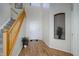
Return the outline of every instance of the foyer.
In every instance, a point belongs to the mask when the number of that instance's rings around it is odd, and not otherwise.
[[[11,4],[7,3],[2,3],[4,4],[0,4],[0,56],[79,56],[79,26],[78,27],[79,23],[79,4],[71,3],[9,3]],[[29,43],[27,47],[25,48],[23,48],[22,43],[22,38],[24,37],[29,38]],[[38,41],[35,40],[38,39]]]

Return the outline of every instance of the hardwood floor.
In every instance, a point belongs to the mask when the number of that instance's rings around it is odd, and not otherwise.
[[[72,56],[72,54],[62,51],[51,48],[48,47],[43,41],[39,40],[40,41],[30,41],[27,48],[23,48],[20,53],[19,56]]]

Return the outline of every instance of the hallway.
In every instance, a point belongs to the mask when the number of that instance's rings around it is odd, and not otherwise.
[[[19,5],[19,6],[18,5],[18,4],[14,3],[10,4],[9,3],[7,4],[3,3],[5,4],[0,4],[0,7],[1,11],[0,9],[1,14],[0,15],[1,15],[0,22],[0,56],[10,56],[8,55],[13,56],[18,56],[16,55],[23,56],[71,56],[73,53],[74,56],[78,56],[79,54],[79,42],[78,44],[79,40],[78,41],[79,37],[79,29],[78,25],[79,19],[78,15],[79,15],[78,11],[79,9],[79,4],[69,3],[65,4],[59,3],[54,4],[54,3],[49,4],[51,3],[42,4],[44,3],[33,4],[36,6],[31,6],[33,5],[29,3],[19,3]],[[37,41],[36,40],[30,41],[29,40],[29,45],[25,48],[22,49],[22,38],[25,37],[29,39],[27,40],[34,39],[42,39]],[[42,7],[45,5],[49,5],[48,9],[47,7]],[[15,6],[21,7],[23,8],[16,9],[18,8],[16,7],[15,7]],[[20,4],[22,4],[22,6],[20,6]],[[58,21],[55,20],[57,19]],[[61,22],[60,20],[61,18]],[[61,35],[61,39],[60,37]],[[72,54],[70,54],[71,52]]]
[[[34,41],[30,41],[27,48],[23,48],[20,53],[19,56],[72,56],[72,54],[62,51],[50,48],[42,41],[41,40],[37,41],[36,40]]]

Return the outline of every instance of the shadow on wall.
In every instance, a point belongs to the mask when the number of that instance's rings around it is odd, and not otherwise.
[[[2,30],[0,30],[0,38],[2,38],[2,34],[3,36],[2,31]]]

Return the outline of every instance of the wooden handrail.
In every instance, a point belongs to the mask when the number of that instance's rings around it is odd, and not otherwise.
[[[24,8],[21,13],[19,15],[16,20],[13,24],[9,29],[4,29],[3,34],[3,52],[5,56],[11,55],[11,54],[13,50],[13,48],[17,39],[18,34],[20,30],[22,24],[25,16],[25,13]]]
[[[24,9],[17,18],[13,25],[12,26],[9,31],[10,32],[17,23],[17,22],[20,18],[24,16],[23,14],[25,14]]]

